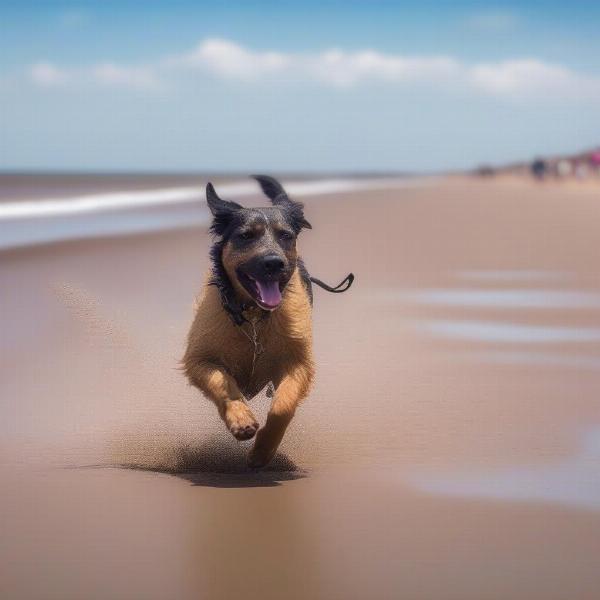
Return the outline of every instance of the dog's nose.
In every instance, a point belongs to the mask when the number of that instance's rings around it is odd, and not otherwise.
[[[276,255],[270,255],[263,258],[263,267],[267,274],[273,275],[278,274],[284,269],[285,265],[284,261],[280,257]]]

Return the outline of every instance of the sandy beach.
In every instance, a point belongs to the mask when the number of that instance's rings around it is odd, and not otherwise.
[[[214,407],[186,382],[179,368],[194,304],[208,266],[209,237],[204,222],[168,230],[23,245],[0,251],[1,312],[0,317],[0,471],[4,488],[0,503],[0,597],[5,598],[243,598],[404,599],[476,600],[597,598],[600,581],[600,284],[597,256],[600,236],[600,188],[512,179],[484,180],[450,177],[301,197],[314,230],[302,233],[299,248],[312,275],[334,284],[353,270],[357,282],[346,295],[315,291],[314,328],[317,375],[315,388],[298,412],[273,464],[260,474],[246,471],[245,454],[250,444],[235,441],[222,425]],[[263,422],[270,401],[263,395],[251,404]],[[257,191],[239,200],[256,206],[264,203]]]

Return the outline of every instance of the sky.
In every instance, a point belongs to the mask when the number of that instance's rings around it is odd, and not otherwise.
[[[538,155],[574,152],[600,143],[600,2],[394,2],[390,0],[274,2],[229,1],[217,2],[152,1],[38,2],[0,0],[0,170],[291,172],[390,171],[426,172],[526,160]]]

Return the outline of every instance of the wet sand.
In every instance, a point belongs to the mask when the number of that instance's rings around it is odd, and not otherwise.
[[[316,289],[314,319],[317,380],[313,393],[299,411],[272,467],[258,474],[246,472],[244,458],[248,445],[231,439],[208,402],[187,385],[177,367],[195,301],[207,266],[208,235],[200,228],[156,234],[62,243],[1,252],[0,472],[4,484],[0,508],[0,595],[4,598],[336,598],[529,599],[597,598],[600,581],[600,305],[600,279],[595,258],[600,234],[600,190],[512,180],[484,181],[454,178],[422,186],[306,198],[306,213],[315,230],[302,233],[301,251],[312,274],[335,284],[351,269],[357,280],[350,293],[338,296]],[[259,396],[252,404],[263,421],[269,400]]]

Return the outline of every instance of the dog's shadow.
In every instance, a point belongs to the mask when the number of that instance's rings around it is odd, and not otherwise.
[[[278,452],[269,465],[259,470],[249,468],[246,463],[248,447],[242,444],[230,445],[223,445],[219,439],[212,439],[195,446],[185,445],[174,448],[174,460],[169,460],[169,465],[154,464],[144,461],[123,462],[113,465],[118,468],[167,474],[187,481],[194,486],[225,488],[268,487],[278,486],[285,482],[307,477],[307,473],[285,454]]]

